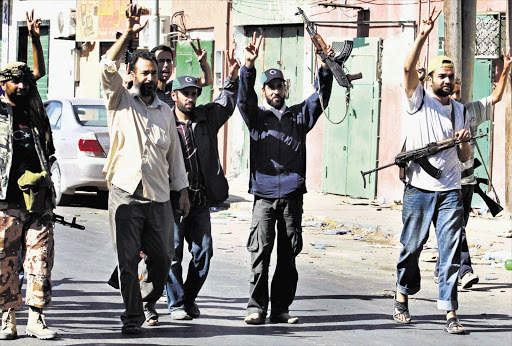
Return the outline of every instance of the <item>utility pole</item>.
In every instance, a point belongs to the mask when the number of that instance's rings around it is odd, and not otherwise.
[[[444,10],[445,20],[444,24],[445,40],[445,54],[453,60],[455,67],[455,75],[457,78],[461,78],[462,64],[462,27],[461,23],[462,13],[461,0],[444,0]]]
[[[461,68],[462,75],[457,76],[462,80],[461,101],[464,104],[473,100],[473,85],[475,53],[476,18],[476,0],[464,0],[462,3],[462,25],[461,66],[464,66],[464,69]]]
[[[511,86],[510,75],[504,95],[505,109],[505,182],[505,203],[504,207],[509,216],[512,212],[512,188],[511,184],[512,168],[512,114],[511,116],[512,108]],[[512,46],[512,25],[511,21],[512,15],[512,0],[507,0],[506,17],[506,30],[507,38],[506,36],[507,48]]]

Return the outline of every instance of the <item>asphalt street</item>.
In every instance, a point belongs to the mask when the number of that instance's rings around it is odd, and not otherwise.
[[[144,326],[142,335],[135,337],[122,335],[119,317],[123,309],[120,293],[106,284],[115,262],[108,226],[108,212],[98,198],[93,195],[75,198],[73,206],[57,208],[57,212],[68,218],[77,214],[77,221],[85,225],[85,230],[71,229],[57,224],[55,231],[56,253],[53,275],[53,307],[44,310],[48,324],[59,331],[60,337],[57,341],[46,342],[24,336],[28,309],[24,307],[17,314],[19,339],[8,343],[13,345],[68,344],[162,344],[262,345],[333,344],[412,345],[423,344],[512,345],[512,327],[510,305],[511,283],[506,274],[480,288],[480,296],[462,292],[459,299],[469,301],[459,311],[459,317],[470,334],[461,336],[449,335],[443,331],[444,314],[436,309],[437,287],[431,280],[426,280],[422,291],[409,301],[414,323],[407,325],[398,324],[391,318],[395,277],[393,260],[380,260],[379,251],[390,252],[386,258],[396,258],[397,249],[360,248],[361,244],[355,240],[346,240],[336,251],[343,251],[346,257],[330,257],[309,245],[298,258],[299,284],[295,301],[291,307],[291,314],[301,319],[297,325],[271,324],[268,320],[263,326],[248,326],[243,321],[248,296],[249,256],[245,246],[250,221],[242,218],[234,222],[215,217],[213,224],[214,254],[209,277],[197,301],[202,315],[193,321],[172,321],[164,303],[157,304],[161,325],[154,327]],[[487,296],[491,287],[496,293],[492,304],[478,297]],[[311,243],[313,235],[305,231],[305,244]]]

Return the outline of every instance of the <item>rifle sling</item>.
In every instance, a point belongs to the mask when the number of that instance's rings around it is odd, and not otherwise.
[[[440,178],[442,174],[442,170],[435,167],[431,164],[430,163],[426,157],[422,157],[415,160],[420,166],[424,171],[434,178],[438,179]]]

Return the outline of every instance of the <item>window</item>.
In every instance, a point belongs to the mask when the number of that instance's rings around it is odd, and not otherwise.
[[[79,123],[83,126],[88,126],[107,127],[107,114],[106,109],[104,105],[74,105],[73,107],[76,118]]]
[[[46,112],[50,122],[51,128],[52,129],[60,129],[61,125],[62,104],[63,103],[54,101],[55,102],[49,102],[45,104],[45,106]]]

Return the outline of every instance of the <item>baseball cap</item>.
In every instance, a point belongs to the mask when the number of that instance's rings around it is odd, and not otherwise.
[[[202,89],[200,85],[200,81],[199,78],[197,78],[189,76],[181,76],[172,81],[172,91],[179,90],[189,87],[194,87],[198,89],[198,97],[201,93]]]
[[[437,56],[430,61],[428,65],[427,74],[428,75],[433,71],[439,68],[445,67],[449,67],[453,68],[454,66],[452,59],[446,56],[442,55],[443,56]]]
[[[285,80],[283,73],[278,69],[272,68],[263,72],[261,79],[262,84],[264,85],[268,83],[272,80],[278,78],[282,80]]]
[[[26,63],[17,61],[13,62],[7,64],[0,72],[0,82],[5,82],[17,77],[22,77],[33,76],[32,72]]]

